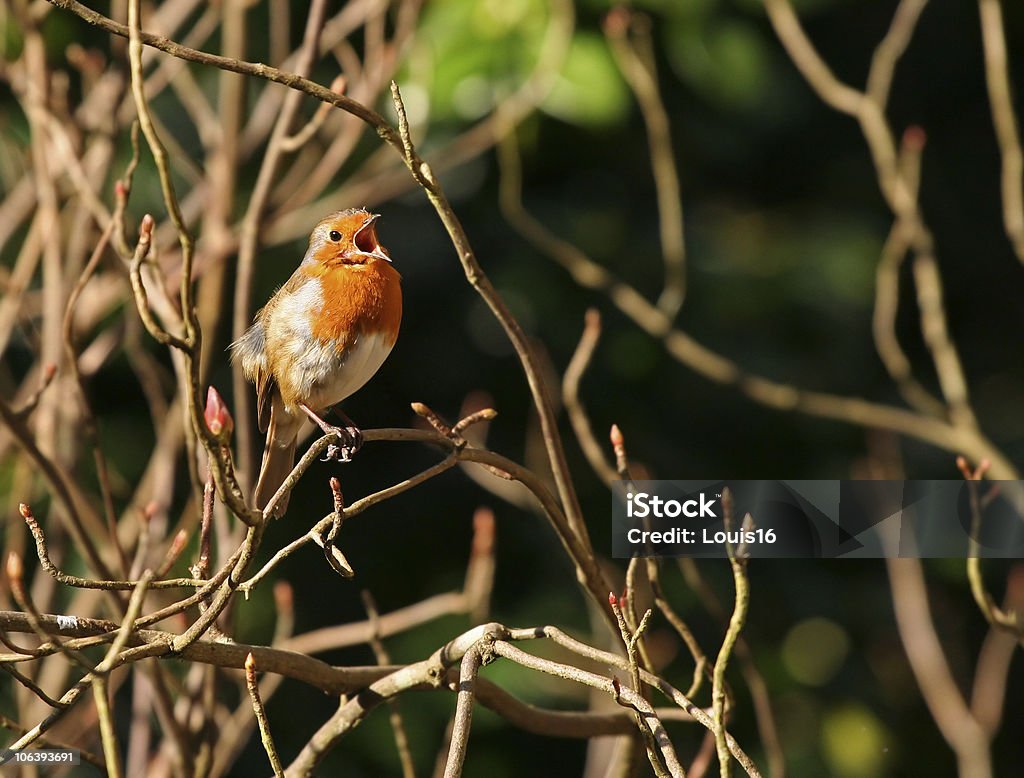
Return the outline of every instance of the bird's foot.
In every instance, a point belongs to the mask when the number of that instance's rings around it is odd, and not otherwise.
[[[363,444],[363,438],[361,430],[342,414],[348,425],[341,427],[332,425],[325,421],[309,407],[304,404],[299,405],[307,415],[326,435],[333,436],[335,440],[328,444],[324,457],[321,461],[329,461],[350,462]]]
[[[329,461],[350,462],[363,444],[363,438],[361,430],[354,426],[339,427],[329,425],[330,429],[323,430],[328,434],[334,435],[337,441],[329,444],[322,461]]]

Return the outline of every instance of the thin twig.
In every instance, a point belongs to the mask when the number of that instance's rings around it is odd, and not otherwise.
[[[66,510],[60,515],[66,519],[66,524],[76,548],[83,552],[94,572],[103,579],[112,579],[114,576],[100,554],[93,540],[94,535],[103,534],[104,523],[95,514],[78,488],[77,483],[50,458],[43,453],[25,424],[2,398],[0,398],[0,419],[12,434],[15,440],[39,469]]]
[[[863,92],[840,82],[825,63],[806,34],[789,0],[764,0],[766,10],[779,38],[795,64],[821,99],[836,110],[851,116],[858,121],[874,164],[881,194],[897,219],[905,222],[915,255],[914,268],[921,319],[921,330],[931,355],[940,386],[954,426],[968,435],[976,429],[976,422],[969,401],[966,381],[958,352],[948,334],[941,283],[934,253],[934,240],[922,217],[914,188],[902,170],[893,134],[880,99],[887,95],[887,84],[899,55],[913,31],[918,14],[913,13],[913,7],[901,6],[893,23],[898,33],[888,35],[881,46],[892,49],[873,61],[873,71],[882,87]]]
[[[865,89],[866,94],[879,105],[884,107],[887,103],[896,66],[909,45],[920,17],[929,0],[900,0],[886,35],[876,48],[873,55]]]
[[[643,14],[630,12],[620,6],[611,11],[605,19],[604,31],[620,71],[637,99],[646,129],[650,156],[650,166],[655,183],[659,220],[659,228],[665,271],[664,285],[656,305],[671,321],[683,306],[686,292],[686,256],[683,213],[677,162],[671,136],[668,114],[658,87],[650,18]]]
[[[142,266],[149,253],[152,242],[155,222],[151,215],[146,214],[140,222],[138,241],[130,265],[130,278],[139,315],[150,335],[163,345],[173,347],[183,351],[189,350],[184,339],[167,331],[155,318],[148,303],[148,294],[142,278]]]
[[[964,476],[968,490],[971,519],[968,553],[966,563],[967,575],[972,594],[978,607],[990,625],[1007,631],[1018,638],[1024,637],[1024,625],[1020,621],[1016,613],[1002,611],[986,588],[981,568],[981,560],[979,538],[981,532],[984,508],[979,490],[980,483],[989,468],[988,460],[984,460],[975,468],[971,469],[963,457],[959,457],[957,463]]]
[[[245,659],[245,671],[246,685],[255,716],[260,730],[261,739],[275,776],[280,778],[284,775],[283,766],[281,762],[269,728],[269,723],[260,693],[256,673],[256,660],[250,652]]]
[[[347,520],[361,513],[373,505],[404,492],[454,467],[458,462],[458,457],[453,454],[438,463],[411,477],[363,498],[342,510],[342,519]],[[311,541],[324,546],[324,533],[338,522],[338,514],[331,512],[300,537],[278,550],[270,560],[256,573],[249,579],[239,585],[239,589],[246,594],[282,561]],[[330,442],[332,436],[326,436],[315,443],[299,463],[265,510],[271,510],[282,490],[289,486],[289,481],[297,480],[294,476],[300,469],[304,470],[315,461]],[[370,436],[364,430],[364,439],[369,440]]]
[[[388,700],[389,717],[402,769],[403,778],[415,778],[415,771],[407,733],[403,721],[397,699]],[[380,633],[380,619],[376,604],[369,590],[361,590],[361,597],[373,631],[370,641],[370,645],[379,664],[383,666],[391,664],[391,659],[383,643]]]
[[[385,141],[400,148],[400,142],[396,133],[387,123],[381,115],[346,96],[335,94],[321,85],[287,72],[259,63],[253,63],[211,54],[187,47],[161,36],[139,31],[138,39],[141,43],[163,51],[177,58],[275,82],[306,93],[324,102],[328,102],[356,116],[374,127]],[[51,4],[69,11],[90,24],[118,36],[129,38],[130,32],[129,27],[106,17],[74,0],[48,0]]]
[[[592,359],[601,334],[601,318],[597,309],[591,308],[586,313],[583,333],[563,376],[562,389],[562,399],[578,441],[587,461],[598,476],[608,487],[617,477],[615,469],[609,464],[602,447],[595,436],[589,416],[580,398],[580,384]]]
[[[127,573],[128,565],[126,553],[120,541],[117,529],[114,505],[109,482],[106,459],[99,447],[97,422],[87,395],[85,380],[79,368],[78,357],[73,340],[74,314],[78,299],[101,261],[116,225],[112,218],[106,218],[106,225],[88,261],[69,296],[62,327],[64,345],[68,364],[79,391],[80,402],[84,415],[83,434],[91,444],[107,523],[108,536],[115,551],[123,574]],[[118,208],[123,207],[119,201]]]
[[[1020,261],[1024,263],[1024,192],[1021,187],[1024,176],[1024,153],[1022,153],[1018,122],[1013,106],[1013,93],[1010,81],[1006,39],[1000,0],[979,0],[986,80],[992,116],[1002,159],[1001,185],[1004,226],[1014,251]]]
[[[886,559],[897,626],[909,663],[929,711],[941,734],[956,754],[960,775],[987,776],[992,774],[988,737],[969,709],[951,671],[931,614],[921,560],[907,557]]]
[[[648,577],[653,593],[655,603],[661,613],[683,641],[694,660],[693,679],[690,688],[686,691],[686,696],[692,698],[698,693],[705,675],[709,669],[707,657],[685,620],[679,615],[665,596],[660,579],[660,567],[658,559],[648,557],[646,561]]]
[[[298,150],[317,134],[330,114],[331,106],[326,103],[321,103],[317,108],[314,114],[305,125],[293,134],[281,139],[281,146],[284,151],[290,153]],[[331,84],[331,91],[338,93],[344,93],[347,83],[345,76],[337,76]]]
[[[97,675],[93,680],[92,688],[99,725],[100,736],[107,770],[107,775],[111,778],[120,778],[124,775],[110,701],[107,677],[103,675]]]
[[[1007,681],[1013,659],[1019,646],[1019,636],[999,627],[992,626],[979,652],[970,700],[970,711],[991,740],[997,734],[1003,717],[1007,688]],[[1024,567],[1018,564],[1011,568],[1007,580],[1006,592],[1002,609],[1006,612],[1024,612]]]
[[[751,696],[763,747],[767,754],[771,775],[781,777],[785,775],[785,758],[766,683],[755,662],[753,651],[742,634],[736,642],[735,650]],[[694,560],[689,558],[681,558],[678,563],[684,578],[704,607],[724,625],[732,615],[726,612],[714,590],[705,582]]]
[[[35,605],[29,591],[24,584],[23,575],[24,569],[21,557],[16,552],[9,552],[5,564],[5,573],[10,590],[15,600],[25,613],[26,618],[33,631],[39,638],[44,646],[50,644],[73,664],[89,672],[94,668],[92,662],[74,648],[67,645],[48,629],[44,618]],[[62,710],[67,707],[62,702],[57,705],[51,706]],[[41,652],[37,648],[36,657]],[[26,658],[20,655],[19,659]]]
[[[911,364],[899,341],[896,330],[900,287],[900,271],[905,256],[913,242],[913,227],[905,219],[899,218],[894,223],[884,244],[876,271],[876,288],[872,327],[876,351],[906,402],[923,414],[944,419],[946,412],[946,406],[921,385],[914,376]],[[924,131],[919,127],[911,127],[904,134],[901,149],[901,165],[912,192],[916,195],[918,190],[921,156],[924,145]]]
[[[19,671],[10,664],[2,663],[0,668],[9,674],[19,683],[26,688],[42,701],[50,707],[59,708],[64,707],[60,701],[54,699],[50,696],[30,678]]]
[[[726,699],[725,672],[735,644],[743,628],[749,604],[749,588],[746,570],[746,561],[740,558],[731,546],[727,544],[730,565],[732,570],[735,590],[735,601],[731,618],[713,667],[712,688],[716,745],[722,778],[727,778],[731,773],[730,751],[726,737]],[[723,515],[726,529],[731,529],[732,498],[727,489],[723,489],[722,497]]]
[[[45,536],[34,515],[30,506],[22,502],[19,507],[22,515],[35,542],[38,557],[43,569],[61,584],[84,589],[123,591],[135,590],[140,584],[141,580],[100,580],[83,578],[64,573],[55,566],[50,559]],[[208,581],[192,578],[178,578],[174,579],[151,581],[149,588],[160,589],[204,586]]]
[[[465,597],[459,592],[447,592],[428,597],[412,604],[381,615],[376,626],[368,620],[321,628],[295,636],[283,642],[280,647],[287,650],[306,654],[313,654],[338,648],[368,643],[375,632],[382,638],[401,633],[444,616],[465,613],[467,605]]]
[[[634,631],[630,629],[617,597],[613,593],[609,593],[609,603],[618,622],[621,639],[626,649],[633,691],[645,700],[640,674],[640,667],[638,661],[638,642],[648,625],[652,611],[648,609]],[[659,757],[653,734],[645,725],[643,710],[634,706],[635,721],[644,741],[647,758],[657,778],[666,778],[669,773]],[[615,698],[621,704],[630,704],[623,701],[620,690],[616,685]]]
[[[636,691],[623,688],[608,679],[572,666],[539,658],[521,650],[504,640],[497,640],[494,644],[495,653],[530,669],[577,682],[606,692],[616,699],[621,699],[637,711],[638,718],[645,730],[653,737],[668,773],[675,778],[686,774],[676,756],[674,748],[662,724],[650,704]]]

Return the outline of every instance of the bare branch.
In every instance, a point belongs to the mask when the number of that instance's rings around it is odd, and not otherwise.
[[[735,589],[735,600],[731,618],[713,667],[712,684],[716,745],[722,778],[727,778],[731,774],[730,751],[726,735],[726,697],[725,674],[733,649],[745,623],[746,616],[749,606],[749,587],[746,570],[746,561],[727,543],[727,548]],[[733,528],[733,503],[731,495],[726,488],[722,493],[723,522],[727,531]]]
[[[1004,226],[1014,251],[1020,261],[1024,262],[1024,192],[1021,187],[1024,176],[1024,156],[1022,152],[1017,118],[1014,112],[1001,0],[979,0],[979,6],[984,53],[986,81],[993,121],[1002,158],[1002,178],[1001,183]]]
[[[473,711],[476,681],[482,660],[480,650],[474,647],[469,650],[463,655],[459,671],[457,705],[450,742],[447,762],[445,767],[444,778],[459,778],[462,774],[462,770],[466,754]]]
[[[597,440],[588,414],[580,398],[580,383],[593,357],[601,332],[601,320],[599,312],[593,308],[586,311],[584,329],[581,338],[565,372],[562,385],[562,398],[576,437],[590,466],[608,487],[618,477],[614,468],[608,463],[603,448]]]
[[[388,700],[389,716],[391,725],[402,768],[403,778],[415,778],[415,772],[407,734],[400,711],[397,699]],[[378,663],[383,666],[391,664],[391,659],[384,645],[380,635],[380,620],[375,601],[368,590],[362,590],[361,596],[370,623],[373,629],[370,645],[373,650]]]
[[[252,653],[248,653],[245,662],[245,670],[246,684],[255,716],[259,726],[262,742],[272,767],[275,776],[279,778],[284,775],[283,766],[278,755],[277,750],[270,732],[265,709],[261,698],[256,676],[256,662]]]
[[[927,706],[945,740],[956,753],[961,775],[991,775],[991,759],[987,736],[968,708],[951,672],[931,615],[921,561],[913,558],[886,559],[897,625],[910,665]]]
[[[686,291],[686,257],[683,212],[677,162],[670,133],[669,119],[658,86],[649,16],[637,13],[631,13],[621,6],[616,8],[605,18],[604,31],[620,70],[633,92],[640,107],[647,133],[651,162],[650,166],[654,178],[659,216],[659,229],[665,269],[665,282],[656,305],[671,321],[683,305]]]
[[[134,590],[141,584],[141,580],[134,581],[86,579],[61,572],[50,559],[45,536],[34,515],[30,506],[23,503],[20,506],[20,511],[34,539],[38,556],[43,569],[60,583],[78,588],[103,590],[126,591]],[[184,578],[153,581],[148,584],[149,588],[159,589],[202,586],[208,582],[200,579]]]

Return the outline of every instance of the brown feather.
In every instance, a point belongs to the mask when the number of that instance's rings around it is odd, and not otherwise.
[[[257,409],[258,427],[261,433],[266,433],[269,427],[272,408],[272,401],[271,399],[277,388],[276,384],[272,376],[267,372],[261,372],[256,376],[257,402]]]
[[[256,509],[263,510],[291,472],[294,464],[298,430],[302,422],[287,411],[278,393],[274,391],[271,407],[264,451],[259,477],[255,489],[254,500]],[[274,516],[284,515],[288,503],[288,494],[275,507]]]
[[[335,268],[318,265],[304,270],[310,276],[319,277],[324,301],[322,315],[317,318],[313,330],[314,337],[324,342],[335,342],[338,350],[344,350],[352,338],[365,331],[389,333],[391,344],[397,338],[402,312],[402,301],[400,289],[400,275],[390,264],[382,261],[376,261],[340,272]]]

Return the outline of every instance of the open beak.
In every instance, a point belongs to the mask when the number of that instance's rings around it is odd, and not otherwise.
[[[384,261],[391,262],[386,250],[379,242],[376,235],[375,222],[381,216],[377,214],[371,214],[364,224],[354,235],[353,242],[359,254],[375,257]]]

